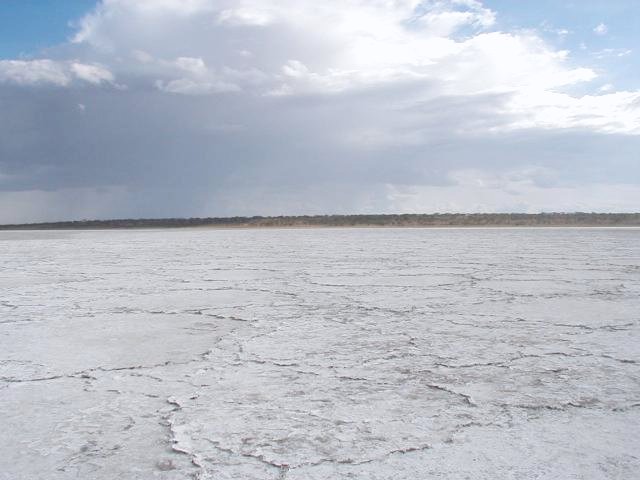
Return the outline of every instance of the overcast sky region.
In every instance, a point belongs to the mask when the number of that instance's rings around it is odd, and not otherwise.
[[[640,3],[635,0],[604,1],[344,0],[75,0],[65,1],[5,0],[0,7],[0,223],[96,218],[361,213],[596,211],[640,212]]]

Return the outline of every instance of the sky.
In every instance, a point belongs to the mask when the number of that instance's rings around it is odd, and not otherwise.
[[[0,0],[0,223],[117,218],[364,213],[640,211],[640,4],[635,0],[602,1],[420,0],[203,0]]]

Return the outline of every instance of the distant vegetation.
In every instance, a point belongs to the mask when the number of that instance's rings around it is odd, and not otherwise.
[[[369,215],[329,215],[261,217],[185,218],[144,219],[89,220],[26,224],[0,225],[0,230],[69,229],[116,229],[139,228],[234,227],[394,227],[501,226],[640,226],[640,213],[543,213],[541,214],[413,214]]]

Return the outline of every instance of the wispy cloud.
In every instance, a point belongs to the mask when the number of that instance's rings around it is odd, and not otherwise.
[[[593,30],[593,31],[596,35],[603,36],[607,34],[609,30],[607,25],[603,23],[599,23]]]

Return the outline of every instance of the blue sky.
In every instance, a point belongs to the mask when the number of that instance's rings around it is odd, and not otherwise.
[[[636,0],[576,0],[572,1],[552,0],[519,1],[509,0],[487,0],[483,3],[498,12],[498,25],[506,29],[527,28],[536,28],[546,40],[560,48],[568,49],[576,62],[589,63],[605,72],[611,82],[622,88],[633,88],[638,86],[637,78],[640,77],[638,58],[640,43],[640,3]],[[607,29],[606,35],[598,35],[593,30],[603,23]],[[628,50],[632,52],[622,57],[615,56]],[[563,35],[562,30],[569,32]]]
[[[78,19],[93,8],[96,3],[95,0],[0,0],[0,58],[14,58],[24,55],[32,55],[44,48],[64,42],[73,31],[70,23]]]
[[[395,0],[113,0],[106,1],[98,11],[91,0],[0,0],[0,207],[0,223],[88,218],[348,213],[602,211],[640,211],[640,3],[636,1]]]

